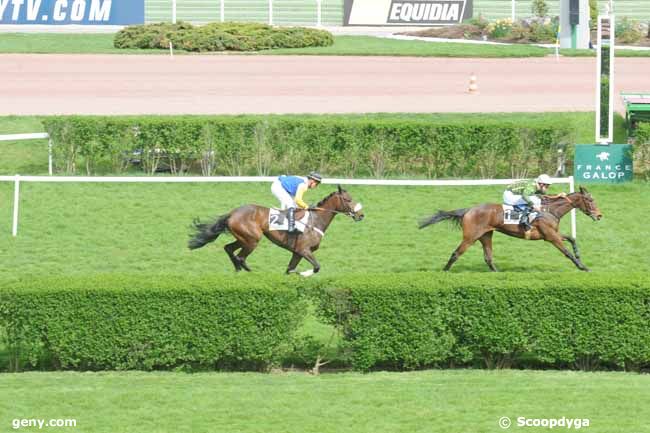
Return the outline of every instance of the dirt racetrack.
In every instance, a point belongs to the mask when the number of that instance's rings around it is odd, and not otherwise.
[[[0,115],[17,114],[181,114],[400,112],[478,112],[593,111],[595,102],[595,58],[561,58],[558,62],[554,57],[527,59],[455,59],[433,58],[275,56],[206,55],[162,56],[154,55],[0,55],[3,84],[0,96]],[[617,58],[615,99],[617,111],[623,110],[619,92],[650,92],[650,58]],[[478,76],[479,94],[468,94],[469,75],[473,72]]]

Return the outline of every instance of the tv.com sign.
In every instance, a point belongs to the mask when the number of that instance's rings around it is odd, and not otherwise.
[[[144,23],[144,0],[0,0],[0,24],[28,24],[51,25],[67,25],[71,24],[84,25],[119,25],[140,24]]]

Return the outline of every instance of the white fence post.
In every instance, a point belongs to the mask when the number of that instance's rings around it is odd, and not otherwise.
[[[322,26],[322,0],[316,0],[317,8],[317,26],[320,27]]]
[[[49,138],[48,143],[48,174],[51,176],[53,173],[53,167],[52,140],[53,139]]]
[[[14,202],[13,215],[12,234],[13,238],[17,236],[18,223],[19,201],[20,179],[20,175],[16,174],[14,178]]]
[[[225,0],[220,0],[220,21],[223,23],[225,19]]]
[[[269,0],[269,25],[273,25],[273,0]]]
[[[172,23],[175,24],[176,24],[177,5],[176,0],[172,0]]]
[[[512,0],[511,3],[511,18],[514,23],[516,20],[516,0]]]
[[[576,230],[576,210],[575,208],[571,210],[571,229],[572,237],[575,239],[577,235]],[[570,193],[576,192],[575,191],[575,184],[574,177],[570,175],[569,180],[569,187]]]

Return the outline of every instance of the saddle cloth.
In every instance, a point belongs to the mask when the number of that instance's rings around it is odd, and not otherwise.
[[[522,212],[518,208],[511,205],[507,205],[503,204],[502,206],[504,215],[504,219],[503,224],[514,224],[518,225],[520,223],[521,219]],[[539,213],[532,211],[529,215],[529,222],[533,222],[537,217]]]
[[[273,208],[271,208],[269,212],[269,231],[288,231],[288,226],[287,211]],[[309,220],[310,212],[305,212],[303,217],[299,220],[295,220],[295,226],[296,230],[303,233]]]

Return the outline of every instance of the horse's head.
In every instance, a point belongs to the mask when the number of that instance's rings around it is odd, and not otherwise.
[[[584,187],[580,186],[579,191],[576,195],[578,200],[575,203],[575,207],[579,208],[583,213],[590,217],[595,221],[602,219],[602,214],[599,209],[595,201],[592,196]]]
[[[343,189],[338,184],[338,191],[332,195],[338,198],[338,202],[336,205],[335,210],[346,214],[351,217],[356,221],[360,221],[364,219],[364,215],[361,203],[355,202],[347,191]]]

